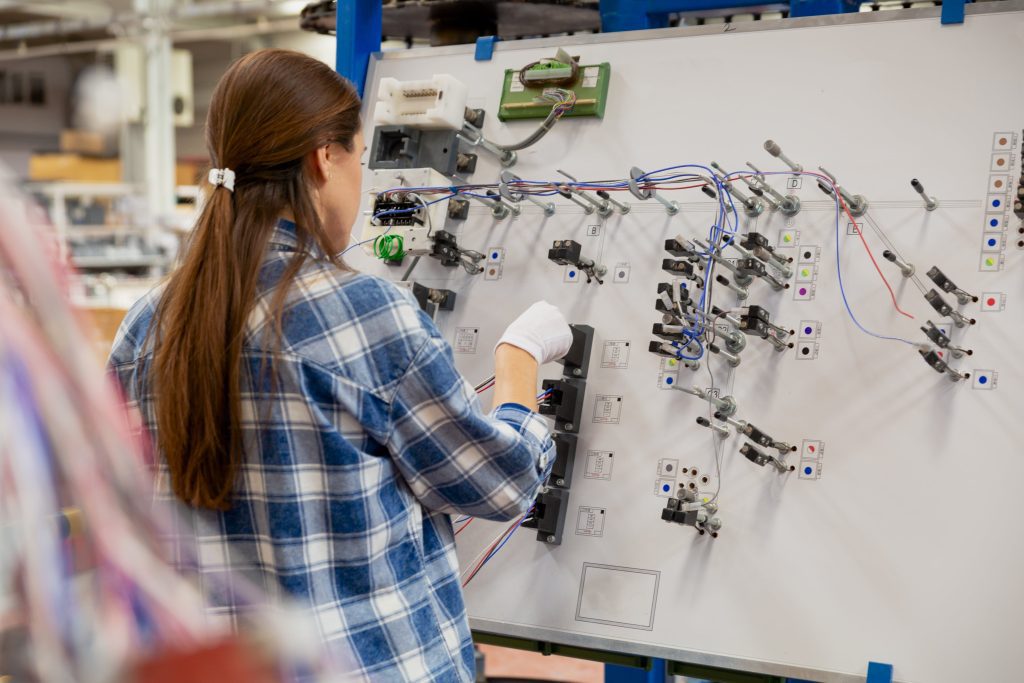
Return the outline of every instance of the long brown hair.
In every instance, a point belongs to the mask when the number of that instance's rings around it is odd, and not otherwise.
[[[313,199],[314,170],[309,153],[334,141],[353,152],[353,139],[359,128],[359,97],[352,85],[323,63],[300,53],[283,50],[260,50],[240,58],[227,70],[214,91],[206,124],[206,143],[213,168],[231,168],[236,174],[234,191],[213,186],[178,267],[169,279],[156,309],[153,362],[148,376],[155,396],[157,443],[167,463],[173,493],[188,504],[215,509],[228,508],[242,456],[241,403],[242,350],[247,319],[255,303],[258,271],[278,216],[288,209],[294,214],[299,248],[278,284],[271,306],[272,328],[280,335],[282,310],[288,289],[305,259],[306,249],[316,243],[326,255],[332,252]]]

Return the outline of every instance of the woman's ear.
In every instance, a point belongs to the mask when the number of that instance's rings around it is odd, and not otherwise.
[[[331,166],[334,156],[331,152],[330,145],[324,145],[317,148],[310,153],[312,157],[312,165],[315,175],[315,181],[320,184],[326,183],[328,179],[332,174]]]

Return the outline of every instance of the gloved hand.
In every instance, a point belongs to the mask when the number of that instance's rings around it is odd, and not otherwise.
[[[530,353],[540,365],[562,358],[570,349],[572,342],[572,332],[562,313],[554,306],[545,301],[538,301],[531,306],[509,325],[497,345],[509,344]]]

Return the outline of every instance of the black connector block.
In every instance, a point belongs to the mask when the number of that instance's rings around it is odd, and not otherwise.
[[[573,240],[555,240],[552,247],[548,252],[548,260],[562,266],[578,264],[581,259],[581,245]]]
[[[548,482],[549,486],[565,489],[570,488],[577,447],[577,435],[556,432],[551,435],[556,448],[556,456]]]
[[[563,432],[578,433],[580,425],[585,394],[586,384],[584,380],[568,378],[553,380],[543,380],[542,389],[545,393],[550,389],[552,393],[550,399],[538,408],[541,415],[554,415],[556,429]]]
[[[563,489],[551,488],[544,491],[537,496],[532,513],[522,525],[526,528],[531,528],[537,530],[537,540],[552,545],[560,545],[568,509],[569,491]]]
[[[475,154],[461,152],[461,140],[457,130],[423,130],[401,125],[376,127],[372,139],[368,165],[370,169],[406,169],[430,167],[446,177],[456,174],[467,175],[475,171],[477,158]]]
[[[418,303],[421,309],[425,312],[433,319],[438,311],[450,311],[454,310],[456,298],[456,293],[450,290],[444,289],[436,289],[427,287],[414,282],[412,285],[412,292]]]
[[[564,366],[563,376],[586,379],[588,373],[594,337],[594,330],[590,325],[576,324],[570,324],[573,338],[572,344],[566,355],[557,361]]]
[[[453,267],[459,265],[461,260],[461,253],[454,235],[444,230],[437,230],[433,236],[433,242],[431,256],[439,260],[442,266],[449,267]]]
[[[663,259],[662,264],[662,270],[677,276],[686,277],[691,277],[695,275],[694,265],[690,262],[685,260]]]

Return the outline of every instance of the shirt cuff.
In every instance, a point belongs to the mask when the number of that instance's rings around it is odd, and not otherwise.
[[[492,412],[493,417],[509,425],[526,438],[527,442],[539,453],[538,468],[545,473],[553,462],[554,450],[554,444],[551,438],[551,429],[547,420],[521,404],[508,402],[497,406]]]

